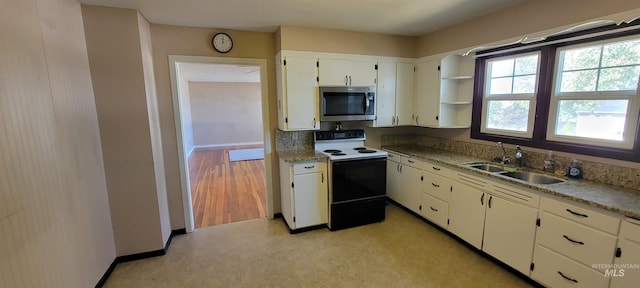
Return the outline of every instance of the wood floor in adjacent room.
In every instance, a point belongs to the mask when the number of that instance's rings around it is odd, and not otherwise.
[[[266,193],[264,160],[229,161],[229,150],[257,148],[263,148],[263,145],[248,145],[246,146],[233,146],[196,149],[189,157],[189,170],[191,190],[195,227],[197,228],[247,220],[266,217]]]

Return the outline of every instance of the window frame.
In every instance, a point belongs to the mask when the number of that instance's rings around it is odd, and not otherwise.
[[[476,61],[471,130],[471,138],[495,142],[501,142],[530,147],[558,151],[636,162],[640,162],[640,110],[639,105],[640,99],[636,99],[635,111],[628,112],[627,119],[631,115],[635,115],[635,119],[629,119],[625,122],[634,122],[632,126],[635,133],[632,148],[607,147],[598,145],[560,141],[560,139],[547,139],[547,131],[549,129],[551,97],[555,90],[556,51],[562,47],[586,43],[594,43],[598,41],[615,42],[617,38],[622,38],[628,36],[640,36],[640,31],[632,30],[576,40],[570,40],[560,43],[536,46],[528,49],[525,45],[517,45],[516,49],[512,46],[479,52]],[[511,135],[504,135],[482,132],[483,120],[484,93],[486,64],[488,59],[528,53],[535,51],[541,51],[535,112],[532,137],[528,138]],[[562,38],[568,38],[593,33],[593,31],[583,31],[575,33],[562,35]],[[595,32],[620,28],[616,24],[611,27],[597,28]],[[491,53],[491,56],[483,56],[482,53]],[[558,41],[556,37],[547,41]],[[503,53],[499,50],[508,50]],[[640,88],[636,93],[640,94]]]
[[[638,121],[625,121],[624,130],[628,135],[623,136],[623,141],[588,138],[578,136],[558,135],[555,132],[559,101],[564,100],[628,100],[626,115],[626,120],[629,120],[629,115],[638,110],[640,85],[640,80],[634,94],[631,90],[616,91],[570,92],[560,92],[561,82],[560,69],[559,65],[562,58],[560,55],[562,51],[586,47],[591,47],[611,43],[622,42],[635,39],[640,41],[640,35],[631,35],[633,36],[618,37],[605,40],[593,41],[571,45],[566,45],[556,49],[553,79],[552,94],[551,93],[548,115],[546,139],[553,141],[564,142],[586,145],[590,143],[594,143],[594,145],[614,148],[629,149],[633,148]],[[599,74],[602,69],[601,62],[597,68]]]
[[[482,108],[481,129],[481,133],[486,133],[503,135],[515,137],[530,138],[533,136],[533,129],[538,90],[538,82],[540,78],[540,65],[541,55],[540,51],[533,51],[525,53],[520,53],[513,55],[501,55],[497,57],[488,58],[485,64],[484,75],[489,75],[489,67],[488,63],[508,59],[514,59],[534,55],[538,56],[534,93],[523,93],[513,94],[513,82],[516,76],[515,71],[509,76],[512,80],[511,94],[497,94],[493,96],[488,96],[490,88],[489,85],[490,81],[487,76],[483,82]],[[524,100],[529,101],[528,117],[527,122],[527,130],[523,132],[511,130],[499,129],[495,129],[487,127],[488,102],[493,101],[522,101]]]

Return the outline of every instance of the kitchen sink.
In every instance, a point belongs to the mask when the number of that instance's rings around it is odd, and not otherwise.
[[[564,180],[559,178],[554,177],[542,174],[530,172],[506,172],[499,175],[501,175],[512,178],[535,184],[552,184],[564,182]]]
[[[482,170],[490,172],[501,172],[505,171],[502,167],[494,165],[486,164],[475,164],[467,166],[476,169]]]

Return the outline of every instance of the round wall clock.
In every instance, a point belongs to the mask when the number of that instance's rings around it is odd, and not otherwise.
[[[231,37],[228,34],[224,33],[218,33],[213,36],[212,40],[212,44],[215,50],[221,53],[226,53],[230,51],[233,47],[233,41]]]

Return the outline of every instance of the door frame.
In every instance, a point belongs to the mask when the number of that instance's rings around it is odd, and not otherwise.
[[[183,127],[180,103],[179,71],[178,67],[180,63],[228,64],[249,65],[260,66],[261,98],[263,129],[264,153],[265,157],[266,197],[267,218],[272,219],[274,216],[272,180],[272,162],[276,151],[273,151],[272,142],[269,124],[269,116],[267,70],[267,59],[197,56],[175,55],[169,55],[169,63],[175,126],[176,132],[182,198],[186,233],[191,233],[194,229],[194,221],[193,210],[187,165],[188,161],[184,145],[183,132]]]

